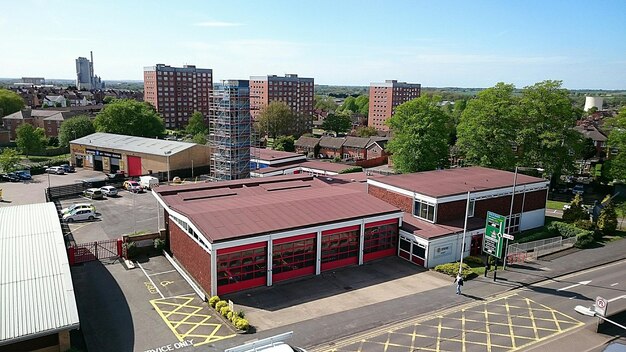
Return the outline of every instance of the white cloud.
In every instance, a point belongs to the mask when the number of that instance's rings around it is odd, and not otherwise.
[[[218,21],[206,21],[204,22],[195,23],[194,26],[203,27],[232,27],[241,26],[244,24],[232,22]]]

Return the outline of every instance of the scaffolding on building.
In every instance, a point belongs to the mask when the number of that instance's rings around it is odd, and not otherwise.
[[[250,113],[250,92],[248,80],[225,80],[220,84],[216,85],[210,96],[209,127],[209,143],[211,154],[210,160],[211,164],[210,179],[214,181],[245,179],[250,177],[251,142],[254,135]]]

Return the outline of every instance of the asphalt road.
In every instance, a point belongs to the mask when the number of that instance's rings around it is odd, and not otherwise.
[[[399,351],[515,351],[519,350],[538,351],[578,351],[591,350],[608,342],[611,337],[595,333],[596,318],[580,315],[573,310],[576,305],[590,306],[598,295],[609,300],[609,314],[613,311],[626,308],[626,260],[515,290],[487,299],[476,297],[474,302],[469,303],[357,334],[335,342],[330,346],[319,347],[311,351]]]

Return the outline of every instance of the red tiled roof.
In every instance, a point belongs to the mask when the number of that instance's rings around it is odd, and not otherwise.
[[[402,230],[412,233],[424,239],[431,239],[463,232],[464,220],[462,219],[443,224],[435,224],[416,218],[412,214],[404,212]],[[468,220],[467,230],[470,231],[483,228],[485,224],[485,219],[473,217]]]
[[[310,176],[278,176],[276,177],[237,181],[198,184],[181,187],[160,187],[155,191],[171,209],[188,217],[210,241],[214,242],[329,223],[398,212],[397,208],[362,191],[346,187],[331,186]]]
[[[280,151],[269,149],[263,148],[259,148],[251,147],[251,158],[257,158],[261,160],[272,161],[278,161],[282,159],[287,159],[296,157],[305,158],[304,154],[290,152]]]
[[[391,175],[377,178],[376,181],[420,194],[436,198],[467,193],[469,191],[479,191],[509,187],[513,186],[514,173],[512,172],[480,167],[469,167],[467,168],[457,168],[414,173],[398,175]],[[517,181],[517,185],[529,184],[546,181],[541,178],[533,177],[518,173]]]

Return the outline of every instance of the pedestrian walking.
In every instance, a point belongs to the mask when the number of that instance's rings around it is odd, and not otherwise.
[[[455,284],[456,282],[456,294],[459,295],[461,294],[461,288],[463,285],[463,278],[460,273],[459,273],[454,281]]]

